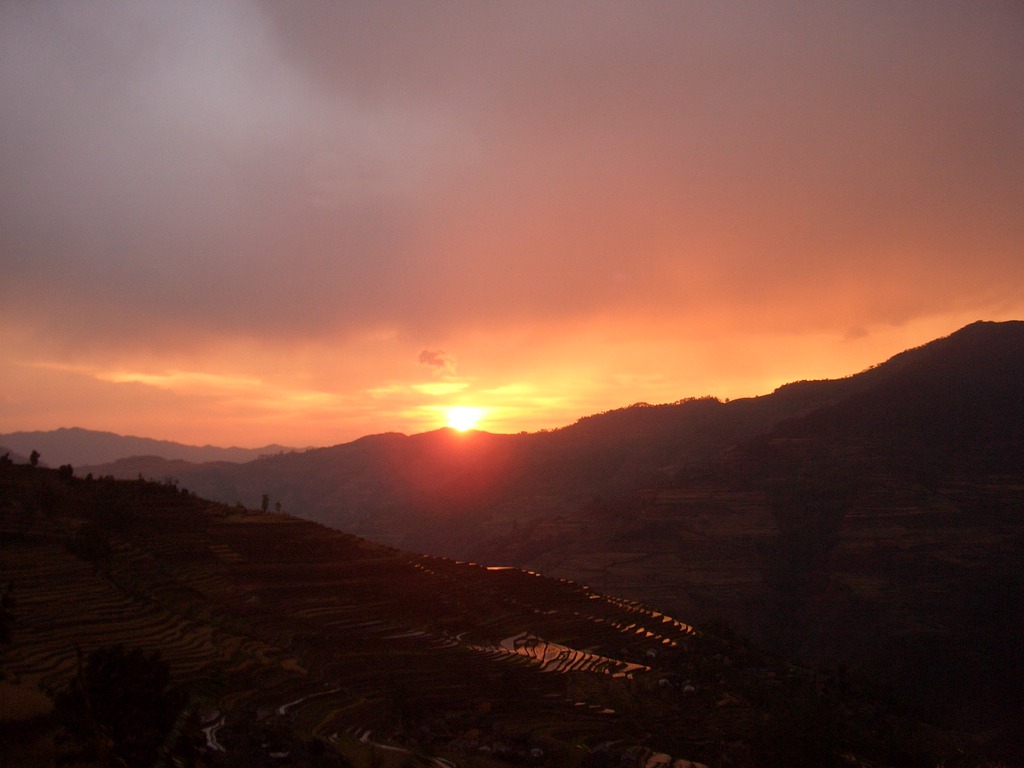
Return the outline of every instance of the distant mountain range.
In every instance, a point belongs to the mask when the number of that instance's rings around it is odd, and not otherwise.
[[[44,464],[54,467],[68,463],[73,466],[102,464],[133,456],[152,456],[167,460],[180,460],[194,463],[215,462],[241,463],[255,460],[261,456],[294,450],[285,446],[273,445],[252,449],[234,447],[196,446],[161,440],[76,428],[61,428],[53,431],[14,432],[0,435],[0,454],[10,451],[14,455],[30,455],[32,451],[38,451]]]
[[[933,707],[958,728],[1024,714],[1024,632],[1018,618],[1024,614],[1024,321],[972,325],[843,380],[793,382],[766,396],[723,402],[709,398],[664,405],[641,404],[587,417],[566,428],[533,434],[501,435],[443,430],[416,435],[383,434],[328,448],[270,456],[242,464],[197,464],[153,458],[125,460],[79,471],[173,481],[205,497],[258,508],[263,497],[286,512],[409,550],[498,565],[513,565],[575,580],[703,622],[721,619],[761,642],[814,663],[842,664],[890,681],[899,691]]]

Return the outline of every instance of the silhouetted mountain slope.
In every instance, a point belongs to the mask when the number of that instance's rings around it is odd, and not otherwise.
[[[493,515],[502,520],[565,511],[597,497],[617,496],[651,484],[662,485],[681,467],[718,453],[739,440],[764,432],[779,420],[839,396],[823,386],[803,397],[790,397],[790,393],[724,403],[708,397],[667,405],[639,405],[589,417],[563,429],[531,434],[499,435],[479,431],[460,433],[447,429],[410,436],[398,434],[376,435],[333,447],[267,457],[241,466],[192,466],[151,457],[136,457],[107,465],[87,466],[81,470],[123,477],[174,478],[201,495],[257,507],[264,493],[291,512],[349,531],[413,549],[430,551],[447,541],[443,554],[459,554],[459,547],[477,537],[469,528],[462,542],[451,539],[451,531],[437,531],[455,516],[468,515],[482,524]]]
[[[741,442],[702,466],[678,473],[674,482],[565,516],[559,523],[524,527],[481,547],[474,555],[487,560],[501,559],[595,584],[699,618],[722,616],[759,640],[808,660],[846,664],[892,681],[897,691],[931,707],[936,714],[965,729],[999,722],[1007,730],[1024,715],[1024,679],[1017,661],[1024,653],[1024,630],[1017,619],[1024,611],[1024,323],[984,324],[972,326],[845,381],[802,383],[779,390],[791,396],[841,391],[842,396]]]
[[[897,766],[930,764],[953,755],[954,739],[892,710],[846,675],[812,672],[763,653],[739,638],[699,631],[646,605],[602,595],[577,583],[406,553],[287,516],[249,512],[201,500],[166,483],[74,478],[68,473],[0,462],[0,535],[4,539],[2,624],[9,632],[0,645],[0,726],[6,766],[54,764],[72,745],[55,739],[61,722],[37,691],[57,691],[84,678],[79,665],[92,651],[123,643],[167,660],[173,683],[183,691],[170,735],[157,734],[168,764],[333,766],[378,765],[383,752],[410,764],[643,767],[656,752],[713,766],[836,765],[842,759]],[[107,734],[130,732],[137,713],[127,712],[115,729],[78,728],[78,745],[111,744]],[[99,716],[99,701],[86,699],[86,706],[72,713],[77,724]]]
[[[782,424],[774,431],[778,436],[803,437],[813,436],[839,443],[871,444],[873,453],[893,466],[932,472],[972,469],[1008,472],[1022,467],[1024,439],[1024,322],[1012,323],[976,323],[947,338],[904,353],[864,375],[872,386],[803,417]]]
[[[28,456],[34,449],[41,454],[41,461],[51,466],[70,464],[74,466],[103,464],[134,456],[155,456],[170,460],[182,460],[195,463],[216,461],[243,462],[251,461],[262,455],[291,450],[277,444],[255,449],[184,445],[179,443],[76,428],[62,428],[50,431],[16,432],[0,435],[0,444]]]
[[[344,445],[264,459],[240,466],[182,467],[173,473],[186,487],[224,500],[258,507],[261,493],[297,515],[409,549],[537,570],[654,604],[697,621],[722,618],[771,647],[816,663],[841,663],[891,681],[898,693],[929,705],[947,722],[966,729],[1009,725],[1024,717],[1023,631],[1018,621],[1024,602],[1024,322],[975,324],[843,380],[796,382],[765,396],[723,403],[709,398],[657,406],[639,405],[589,417],[561,430],[527,435],[458,434],[446,430],[418,435],[378,435]]]
[[[1020,441],[1020,417],[1021,323],[980,323],[844,380],[793,383],[765,396],[726,402],[704,397],[667,405],[639,405],[583,418],[571,427],[533,434],[507,435],[443,430],[411,436],[396,434],[376,435],[333,447],[267,457],[242,466],[193,467],[150,459],[86,468],[96,473],[127,477],[177,478],[184,485],[211,498],[258,507],[263,493],[296,514],[413,549],[428,550],[444,545],[446,554],[464,555],[479,535],[472,525],[561,513],[594,500],[670,485],[679,471],[711,462],[729,448],[768,432],[793,436],[859,431],[867,438],[886,443],[918,465],[933,464],[947,448],[996,442]],[[465,537],[435,532],[440,522],[462,514],[471,515]],[[994,451],[1011,463],[1015,455],[1005,446]]]

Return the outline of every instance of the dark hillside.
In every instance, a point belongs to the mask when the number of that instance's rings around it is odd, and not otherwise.
[[[576,509],[596,498],[613,498],[651,485],[664,486],[679,469],[717,454],[730,446],[768,430],[780,420],[836,400],[852,386],[846,381],[809,383],[764,397],[723,403],[713,398],[700,398],[667,405],[637,405],[588,417],[567,428],[533,434],[499,435],[482,432],[459,433],[446,429],[410,436],[399,434],[376,435],[333,447],[270,456],[242,465],[171,462],[155,457],[138,457],[104,465],[82,467],[80,471],[125,478],[173,479],[206,497],[258,506],[263,493],[287,511],[347,531],[418,551],[464,556],[481,536],[496,527]]]
[[[414,436],[382,435],[327,449],[269,458],[238,467],[184,467],[178,478],[189,488],[255,506],[264,492],[284,510],[407,548],[493,564],[525,567],[653,604],[696,621],[723,620],[768,646],[808,662],[842,664],[893,684],[895,693],[928,706],[949,725],[1008,737],[1024,714],[1022,706],[1024,641],[1019,623],[1024,585],[1024,323],[978,323],[843,380],[793,383],[763,397],[727,402],[701,399],[660,406],[639,405],[589,417],[565,429],[530,435],[455,434],[446,430]]]
[[[1017,619],[1024,611],[1024,323],[974,325],[838,384],[845,396],[742,442],[703,465],[680,472],[671,486],[657,486],[562,518],[561,533],[550,525],[496,540],[478,554],[578,578],[694,616],[696,621],[720,616],[773,647],[809,660],[846,664],[892,682],[895,690],[931,707],[936,715],[967,729],[1000,724],[1007,734],[1024,713],[1024,682],[1017,659],[1024,657],[1024,631]],[[772,396],[798,389],[813,393],[834,383],[793,384]]]
[[[155,654],[169,665],[175,726],[154,742],[174,764],[205,766],[267,765],[326,766],[424,764],[468,766],[524,765],[645,766],[656,753],[715,766],[839,765],[846,755],[863,765],[918,765],[953,756],[954,740],[884,706],[856,681],[838,673],[814,673],[760,652],[736,637],[699,631],[641,603],[607,597],[577,583],[405,553],[297,519],[214,504],[163,483],[74,478],[71,473],[0,463],[0,522],[6,635],[0,648],[0,732],[7,766],[49,765],[76,754],[90,766],[89,749],[113,756],[129,746],[139,711],[102,730],[76,728],[71,742],[54,742],[70,714],[45,702],[84,679],[82,663],[120,644],[141,651],[136,667]],[[86,699],[85,722],[102,716]]]
[[[875,380],[870,388],[779,427],[776,435],[796,437],[823,436],[836,443],[871,445],[871,452],[892,467],[923,474],[938,474],[959,471],[1016,471],[1024,464],[1024,323],[976,323],[947,338],[899,355],[866,376]]]
[[[615,499],[642,489],[663,489],[702,466],[716,463],[725,450],[761,435],[824,438],[833,434],[889,447],[878,458],[919,474],[933,472],[943,463],[998,462],[1008,470],[1020,465],[1022,381],[1024,323],[976,323],[947,338],[901,354],[879,366],[843,380],[793,383],[765,396],[726,402],[704,397],[666,405],[641,404],[580,419],[575,425],[548,432],[515,435],[461,434],[443,430],[411,436],[396,434],[375,435],[334,447],[270,456],[242,465],[196,465],[144,457],[81,470],[121,477],[172,478],[203,495],[226,502],[259,506],[263,493],[285,510],[342,529],[415,550],[467,557],[480,538],[510,525],[565,514],[599,500]]]

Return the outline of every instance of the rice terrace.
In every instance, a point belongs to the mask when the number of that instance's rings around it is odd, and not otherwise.
[[[1,649],[5,765],[125,764],[65,739],[49,700],[82,676],[83,659],[108,646],[138,648],[165,661],[175,690],[183,693],[173,732],[162,745],[163,765],[244,765],[581,765],[657,764],[758,765],[791,752],[798,731],[801,754],[816,755],[849,739],[878,754],[891,753],[907,733],[931,734],[919,749],[943,751],[946,738],[867,701],[849,682],[775,661],[735,637],[702,632],[647,606],[598,594],[584,585],[525,572],[410,554],[298,519],[205,501],[170,483],[74,477],[70,467],[54,470],[6,461],[0,469],[5,604],[4,619],[10,642]],[[885,731],[866,737],[884,721]]]

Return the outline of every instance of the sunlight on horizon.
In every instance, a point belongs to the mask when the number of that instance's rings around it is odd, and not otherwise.
[[[458,431],[466,431],[475,427],[485,414],[484,408],[467,406],[454,406],[446,410],[447,422],[447,426]]]

